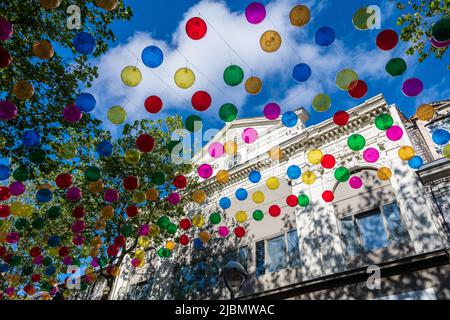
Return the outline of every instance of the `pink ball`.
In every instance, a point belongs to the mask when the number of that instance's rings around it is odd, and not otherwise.
[[[72,187],[67,190],[67,199],[70,201],[76,201],[80,200],[82,196],[82,192],[81,191],[78,187]]]
[[[169,194],[167,198],[167,199],[171,204],[175,205],[179,203],[181,199],[179,194],[175,192],[170,194]]]
[[[24,193],[25,191],[25,187],[21,182],[17,181],[15,181],[9,185],[9,190],[12,196],[18,196]]]
[[[67,257],[64,257],[63,262],[64,266],[65,264],[66,266],[71,264],[72,262],[72,258],[70,256],[65,256]]]
[[[135,258],[134,257],[131,261],[132,266],[134,267],[138,267],[140,265],[141,261],[139,259]]]
[[[84,237],[81,235],[77,235],[73,238],[72,242],[77,246],[79,246],[83,244],[84,242]]]
[[[203,164],[199,166],[197,170],[200,177],[204,179],[207,179],[212,176],[213,172],[211,165],[207,164]]]
[[[274,120],[278,118],[281,112],[281,109],[278,104],[274,103],[269,103],[264,107],[264,111],[263,112],[265,117],[269,120]]]
[[[266,15],[266,10],[263,4],[262,4],[258,2],[251,2],[247,7],[245,11],[245,15],[248,22],[252,24],[258,24],[262,22],[265,19]]]
[[[357,176],[354,176],[349,179],[349,185],[354,189],[358,189],[362,187],[363,183],[362,179],[361,178]]]
[[[224,226],[220,226],[218,229],[218,232],[221,237],[225,237],[229,235],[229,231],[228,227]]]
[[[9,39],[13,34],[13,26],[9,21],[2,17],[0,17],[0,41],[5,41]]]
[[[76,220],[72,225],[71,229],[73,233],[78,234],[84,231],[85,229],[85,222],[82,220]]]
[[[17,106],[13,103],[7,100],[1,100],[0,103],[0,120],[4,120],[6,121],[11,120],[15,118],[18,112]]]
[[[258,136],[257,131],[253,128],[247,128],[245,129],[244,129],[241,136],[242,136],[242,141],[243,139],[244,143],[249,144],[253,143],[257,140]]]
[[[117,191],[113,189],[109,189],[104,192],[104,200],[107,202],[114,202],[118,200],[119,199],[119,195]]]
[[[93,258],[91,262],[91,266],[95,268],[98,267],[99,267],[98,258]]]
[[[9,296],[13,296],[15,293],[15,288],[13,287],[9,287],[5,289],[5,293]]]
[[[386,134],[387,138],[392,141],[397,141],[401,139],[403,135],[403,131],[401,127],[396,125],[393,125],[395,126],[391,126],[388,130],[387,128]]]
[[[139,231],[139,235],[142,236],[148,236],[149,234],[149,226],[148,224],[144,224],[140,227]]]
[[[366,162],[371,163],[378,161],[380,155],[378,150],[374,148],[367,148],[363,153],[363,157]]]
[[[222,144],[218,142],[214,142],[213,144],[212,142],[208,148],[208,152],[211,157],[216,159],[222,156],[224,152],[224,148]]]
[[[6,237],[6,241],[11,244],[16,243],[20,240],[20,234],[16,232],[9,232]]]
[[[42,256],[37,256],[33,258],[33,263],[36,265],[41,265],[43,263],[44,257]]]
[[[82,119],[82,113],[81,111],[76,105],[72,104],[73,105],[68,105],[64,108],[63,113],[64,119],[71,123],[75,123]]]

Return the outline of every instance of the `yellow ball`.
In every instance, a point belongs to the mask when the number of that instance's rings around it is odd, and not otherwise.
[[[204,230],[200,232],[198,238],[199,236],[200,241],[204,243],[206,243],[210,240],[211,236],[209,232],[205,230]]]
[[[157,201],[158,199],[158,190],[156,189],[149,189],[146,193],[146,197],[148,201]]]
[[[202,190],[195,190],[192,194],[192,199],[197,203],[201,203],[205,202],[206,198],[206,193]]]
[[[110,122],[117,125],[121,124],[126,120],[127,116],[125,109],[120,106],[114,106],[110,108],[107,113],[107,117]]]
[[[323,155],[322,151],[318,149],[313,149],[308,152],[307,157],[308,161],[312,164],[317,164],[321,163],[321,162]]]
[[[104,186],[102,181],[100,180],[96,180],[98,181],[93,181],[89,182],[89,183],[88,187],[91,192],[95,194],[98,193],[102,192]]]
[[[433,106],[429,104],[423,104],[419,106],[416,111],[416,117],[420,120],[425,121],[429,121],[434,117],[435,111]]]
[[[275,177],[271,177],[267,179],[266,184],[269,190],[275,190],[279,188],[280,184],[279,179]]]
[[[204,219],[203,215],[199,214],[192,216],[192,223],[195,227],[199,228],[203,226],[205,222]]]
[[[145,264],[145,259],[141,260],[137,268],[142,268]]]
[[[150,238],[146,236],[140,236],[138,239],[138,243],[140,247],[147,248],[149,246],[150,242]]]
[[[268,152],[268,154],[271,160],[278,161],[282,158],[282,149],[279,147],[272,147]]]
[[[450,159],[450,144],[448,144],[444,146],[442,150],[442,153],[444,157]]]
[[[139,249],[135,251],[134,257],[142,261],[143,260],[145,259],[145,251],[141,249]]]
[[[6,240],[8,233],[3,231],[1,232],[0,233],[0,243],[2,243],[6,242]]]
[[[260,39],[260,45],[263,51],[271,53],[276,51],[280,48],[282,40],[281,37],[278,32],[277,32],[273,30],[270,30],[263,33]]]
[[[34,209],[31,205],[23,204],[21,207],[21,211],[20,215],[23,217],[31,217],[33,214]]]
[[[42,40],[33,44],[33,49],[32,47],[33,54],[37,57],[42,60],[50,59],[54,54],[54,50],[51,44],[48,40]]]
[[[224,150],[226,154],[231,155],[236,155],[238,147],[236,142],[231,140],[224,143]]]
[[[114,208],[112,206],[108,205],[104,207],[103,207],[101,211],[101,215],[103,219],[111,219],[114,215]]]
[[[242,223],[246,221],[247,221],[247,214],[246,212],[241,210],[241,211],[236,212],[235,217],[235,218],[238,223]]]
[[[316,176],[314,172],[310,171],[305,171],[302,176],[302,179],[303,183],[308,184],[306,185],[311,185],[315,182],[317,177]]]
[[[139,191],[135,191],[133,195],[133,201],[136,203],[143,203],[146,199],[146,195],[143,191],[137,190]]]
[[[228,183],[229,179],[229,175],[228,171],[224,170],[219,170],[216,175],[216,179],[218,183],[223,184],[224,184]]]
[[[74,158],[77,154],[77,150],[74,144],[70,143],[61,144],[58,151],[61,158],[68,160]]]
[[[140,152],[136,149],[132,148],[132,149],[127,150],[124,157],[126,162],[131,165],[136,165],[140,160]]]
[[[177,70],[174,76],[174,80],[177,86],[182,89],[187,89],[191,87],[194,84],[195,80],[195,75],[192,70],[186,67],[184,67]]]
[[[55,248],[51,248],[47,249],[47,252],[52,256],[57,256],[58,254],[59,248],[57,247]]]
[[[34,94],[34,89],[30,82],[24,81],[18,81],[13,87],[13,92],[19,100],[26,100],[31,98]]]
[[[160,229],[158,225],[151,225],[149,229],[149,235],[152,237],[154,237],[160,234]]]
[[[95,0],[96,5],[101,8],[107,11],[111,11],[115,9],[117,7],[118,1],[116,0]]]
[[[40,0],[40,6],[46,9],[52,9],[56,8],[60,5],[61,1],[62,0]]]
[[[387,167],[382,167],[377,170],[377,177],[381,180],[388,180],[390,179],[392,175],[392,171]]]
[[[265,198],[265,197],[264,193],[260,191],[257,191],[252,194],[252,198],[253,202],[259,204],[264,202]]]
[[[121,79],[122,81],[126,86],[133,87],[137,86],[142,80],[142,75],[140,71],[137,67],[131,66],[127,66],[122,70],[121,75]]]
[[[406,161],[411,159],[415,154],[415,152],[413,148],[409,146],[401,146],[398,151],[398,155],[400,159]]]
[[[250,94],[255,95],[261,92],[262,88],[262,82],[260,78],[256,77],[251,77],[247,79],[245,83],[245,87],[246,91]]]
[[[172,241],[168,241],[165,246],[168,250],[173,251],[175,249],[176,245],[176,243]]]
[[[293,7],[290,12],[290,21],[292,25],[301,27],[302,26],[306,24],[310,21],[310,13],[309,8],[303,5],[298,5],[294,7]]]

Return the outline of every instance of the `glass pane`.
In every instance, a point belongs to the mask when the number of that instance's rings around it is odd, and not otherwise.
[[[194,288],[193,289],[194,281],[193,268],[190,266],[183,266],[181,269],[181,279],[180,292],[183,296],[193,292]]]
[[[287,233],[288,248],[289,262],[289,263],[291,267],[299,267],[300,265],[299,241],[298,237],[297,230],[292,230]]]
[[[238,251],[236,250],[232,250],[234,251],[227,252],[223,257],[223,258],[222,266],[224,266],[230,261],[237,261],[238,259]]]
[[[373,250],[386,247],[389,243],[386,232],[382,216],[379,212],[375,212],[375,213],[357,218],[358,225],[361,232],[361,236],[363,241],[364,250],[367,252],[373,251]]]
[[[262,275],[265,274],[265,248],[264,241],[260,241],[256,243],[256,275],[257,277]]]
[[[247,270],[248,262],[248,247],[246,246],[244,246],[239,249],[239,253],[238,262],[243,266],[245,270]]]
[[[341,228],[342,236],[345,245],[346,255],[351,257],[354,256],[358,256],[360,253],[360,247],[358,241],[356,230],[352,217],[347,217],[340,220],[341,224]]]
[[[216,257],[212,257],[211,260],[210,272],[209,277],[209,286],[215,288],[213,287],[217,287],[219,283],[219,271],[218,258]]]
[[[195,266],[195,287],[198,292],[204,291],[203,290],[205,286],[206,264],[206,261],[203,259],[202,258]]]
[[[401,220],[399,209],[396,202],[388,205],[383,206],[383,208],[390,234],[390,241],[401,242],[409,241],[408,233],[406,229]]]
[[[286,267],[287,263],[286,254],[286,248],[285,239],[284,235],[267,241],[268,245],[268,256],[269,254],[268,264],[269,272],[274,272]]]

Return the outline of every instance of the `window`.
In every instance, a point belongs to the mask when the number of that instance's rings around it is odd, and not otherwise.
[[[127,299],[132,300],[148,300],[150,297],[150,291],[153,285],[153,278],[150,279],[150,280],[131,285],[128,291],[127,295]]]
[[[362,252],[371,252],[381,248],[387,247],[393,243],[401,243],[409,240],[408,233],[402,222],[399,209],[396,203],[392,203],[364,213],[340,219],[341,227],[341,234],[344,241],[347,256],[356,256]]]
[[[285,239],[284,235],[275,238],[267,241],[268,247],[268,268],[269,272],[274,272],[286,267],[287,262],[286,253],[286,248]]]
[[[218,257],[214,256],[211,259],[210,273],[209,274],[208,278],[209,286],[215,288],[213,287],[217,287],[219,283],[219,272]]]
[[[264,274],[265,274],[265,242],[263,239],[262,241],[258,241],[256,244],[256,276],[258,277]]]
[[[299,241],[298,237],[297,230],[292,230],[287,233],[288,254],[289,258],[289,265],[292,267],[299,267],[300,265]]]
[[[224,255],[224,257],[222,261],[222,266],[226,265],[229,261],[235,261],[239,262],[247,271],[248,263],[248,248],[247,246],[243,246],[238,249],[228,252]]]

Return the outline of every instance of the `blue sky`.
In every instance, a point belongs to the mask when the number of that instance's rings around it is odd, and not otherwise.
[[[311,20],[305,27],[297,28],[289,24],[289,10],[299,2],[287,0],[260,1],[267,7],[267,18],[259,25],[252,25],[246,21],[244,11],[250,0],[207,1],[181,0],[174,1],[169,5],[163,0],[142,1],[136,0],[124,0],[125,4],[132,7],[134,16],[130,22],[114,22],[112,27],[118,40],[110,45],[112,50],[94,62],[100,67],[100,77],[89,91],[95,95],[98,101],[94,116],[105,120],[107,110],[113,105],[123,105],[129,116],[128,121],[144,118],[157,118],[176,113],[186,117],[191,114],[198,114],[204,119],[207,127],[221,128],[224,124],[218,117],[219,106],[226,102],[233,102],[239,108],[239,118],[262,115],[263,106],[269,102],[277,102],[284,112],[303,106],[310,112],[311,118],[308,125],[320,122],[330,117],[338,110],[346,110],[379,93],[383,94],[389,103],[394,103],[409,117],[421,103],[449,98],[450,92],[447,84],[448,76],[448,54],[441,60],[431,57],[419,64],[416,56],[408,56],[404,54],[408,44],[401,42],[391,51],[383,52],[376,47],[375,38],[380,31],[388,28],[400,32],[400,28],[395,23],[399,12],[392,1],[357,1],[347,0],[303,1],[311,10]],[[244,91],[244,82],[236,87],[229,87],[222,81],[222,73],[230,61],[244,69],[246,79],[251,73],[263,79],[263,91],[254,97]],[[352,99],[346,91],[339,90],[335,84],[336,73],[343,68],[355,69],[361,79],[367,83],[369,88],[367,95],[360,99]],[[357,31],[352,24],[352,15],[358,8],[375,4],[381,8],[381,30]],[[150,70],[138,60],[142,49],[149,45],[156,45],[162,48],[166,59],[161,67]],[[204,39],[198,41],[190,40],[184,31],[185,21],[200,14],[208,23],[208,32]],[[259,36],[263,31],[276,28],[280,32],[283,42],[280,50],[274,53],[264,53],[259,47]],[[176,87],[172,77],[175,71],[187,64],[195,72],[197,80],[192,88],[185,90]],[[143,73],[143,82],[136,88],[125,87],[120,79],[120,72],[123,67],[136,64]],[[190,98],[196,90],[207,90],[213,98],[213,107],[201,113],[194,110],[190,104]],[[330,26],[336,31],[336,41],[329,47],[318,47],[314,41],[315,30],[323,26]],[[424,84],[424,91],[417,98],[406,97],[401,90],[403,81],[411,77],[420,78]],[[393,57],[404,57],[409,69],[401,76],[393,78],[384,69],[386,62]],[[318,113],[311,108],[312,97],[320,92],[331,95],[332,105],[328,112]],[[299,83],[292,79],[291,73],[295,65],[302,62],[308,63],[312,69],[312,76],[307,82]],[[153,94],[160,96],[164,102],[164,109],[156,116],[145,112],[144,99]],[[109,130],[119,129],[106,121],[105,125]],[[226,44],[220,37],[227,39]]]

